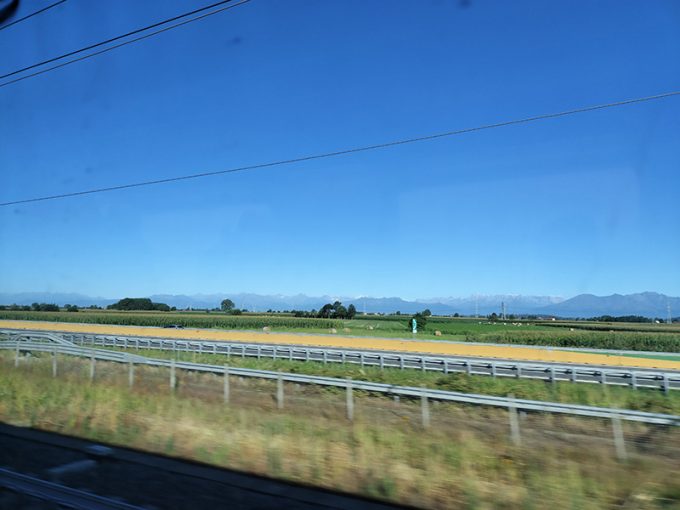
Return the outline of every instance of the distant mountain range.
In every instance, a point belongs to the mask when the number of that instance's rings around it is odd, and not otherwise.
[[[305,310],[318,309],[327,303],[339,300],[345,305],[354,304],[359,312],[378,313],[392,313],[398,311],[409,314],[428,308],[436,315],[450,315],[457,313],[464,315],[501,313],[501,303],[505,304],[506,314],[532,314],[541,316],[580,317],[639,315],[649,317],[666,317],[669,304],[674,315],[680,315],[680,298],[652,292],[625,295],[597,296],[590,294],[582,294],[569,299],[549,296],[483,295],[463,298],[447,297],[409,301],[396,297],[385,298],[328,296],[311,297],[301,294],[291,296],[238,293],[182,295],[161,294],[148,296],[124,296],[129,297],[148,297],[155,302],[167,303],[180,309],[193,308],[218,308],[222,299],[229,298],[239,307],[254,311],[281,310]],[[0,304],[12,304],[29,305],[35,302],[55,303],[59,305],[72,304],[79,306],[99,305],[104,307],[119,300],[72,293],[58,293],[32,292],[28,293],[0,293]]]

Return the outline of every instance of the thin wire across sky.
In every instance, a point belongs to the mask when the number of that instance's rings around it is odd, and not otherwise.
[[[239,6],[249,2],[251,0],[242,0],[236,3],[231,0],[222,0],[222,1],[149,25],[67,53],[15,70],[0,76],[0,80],[19,75],[18,77],[0,84],[0,88],[76,63],[113,50],[160,34],[179,27]],[[121,40],[125,41],[91,53],[86,52]],[[58,64],[27,74],[21,74],[30,70],[39,68],[58,61]],[[70,57],[82,54],[87,54],[64,62],[60,62]],[[143,33],[158,27],[164,27],[148,33]],[[126,39],[137,34],[144,34],[137,37]],[[172,23],[179,20],[184,20],[173,24]]]
[[[416,137],[391,141],[330,152],[304,155],[295,158],[279,160],[263,163],[226,169],[217,171],[199,173],[167,178],[73,192],[23,199],[0,203],[0,207],[66,198],[121,190],[203,178],[233,173],[257,170],[267,168],[364,152],[461,135],[474,132],[523,124],[601,110],[680,96],[680,90],[620,101],[588,106],[570,110],[545,114],[455,130]]]
[[[66,2],[66,0],[60,0],[32,13],[4,25],[0,26],[0,31],[4,30],[27,20],[40,14],[45,12]]]

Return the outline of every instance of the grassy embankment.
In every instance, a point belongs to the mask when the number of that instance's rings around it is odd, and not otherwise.
[[[311,319],[269,315],[230,316],[219,313],[81,311],[77,313],[0,311],[0,319],[19,320],[29,320],[147,326],[157,327],[172,324],[196,328],[213,328],[237,330],[259,330],[266,326],[275,332],[329,333],[332,327],[341,335],[349,335],[392,338],[411,338],[407,317],[364,317],[348,320]],[[680,353],[680,329],[673,325],[657,325],[652,331],[645,325],[641,325],[639,330],[629,330],[637,324],[627,324],[625,330],[615,329],[603,331],[551,326],[544,322],[502,322],[490,323],[480,320],[444,318],[430,318],[425,329],[418,332],[417,339],[445,340],[568,347],[579,347],[599,349],[613,349]],[[440,331],[442,336],[436,336],[434,331]]]
[[[673,390],[667,395],[657,389],[641,389],[635,390],[625,387],[597,384],[562,382],[551,383],[538,380],[470,375],[462,373],[446,374],[408,369],[402,370],[394,368],[364,367],[331,363],[246,358],[235,356],[228,358],[224,355],[204,354],[140,349],[132,353],[154,358],[172,359],[217,365],[226,364],[235,367],[295,373],[370,381],[405,386],[423,386],[436,389],[499,396],[513,395],[517,398],[627,409],[680,415],[680,390]]]
[[[169,395],[166,372],[139,368],[133,391],[126,387],[126,370],[109,365],[98,366],[96,382],[86,383],[87,361],[60,359],[60,376],[53,380],[48,359],[23,359],[19,369],[13,369],[11,355],[0,356],[0,420],[197,460],[238,469],[431,508],[577,509],[625,508],[648,509],[677,508],[680,503],[680,482],[676,475],[680,467],[678,429],[667,430],[624,424],[630,460],[623,462],[616,461],[608,422],[531,414],[521,420],[523,446],[514,446],[508,439],[507,413],[499,410],[432,403],[432,427],[421,430],[418,404],[357,396],[355,423],[344,420],[343,396],[324,393],[311,394],[287,385],[285,410],[277,411],[271,400],[271,385],[233,382],[231,405],[221,404],[221,383],[213,376],[180,374],[177,394]]]

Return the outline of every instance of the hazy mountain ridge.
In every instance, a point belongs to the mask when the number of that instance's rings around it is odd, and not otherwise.
[[[673,316],[680,315],[680,297],[671,297],[654,292],[644,292],[628,295],[615,294],[608,296],[597,296],[590,294],[582,294],[569,299],[552,296],[482,295],[462,298],[452,297],[425,299],[410,301],[397,297],[360,297],[287,295],[263,295],[251,293],[199,294],[191,295],[157,294],[147,296],[155,302],[162,302],[180,309],[193,308],[217,308],[223,299],[230,298],[238,307],[254,311],[281,310],[308,310],[321,308],[324,304],[338,300],[346,305],[353,304],[359,312],[378,313],[393,313],[397,311],[408,314],[428,308],[436,315],[450,315],[457,313],[464,315],[501,313],[501,303],[505,303],[506,314],[532,314],[541,316],[580,317],[639,315],[650,317],[666,317],[669,303]],[[62,306],[68,303],[80,306],[98,305],[104,307],[119,300],[72,293],[27,292],[23,293],[0,293],[0,304],[12,304],[29,305],[34,302],[55,303]]]
[[[673,316],[680,315],[680,297],[672,297],[654,292],[643,292],[628,295],[614,294],[607,296],[597,296],[590,294],[582,294],[556,304],[542,308],[543,313],[565,317],[593,317],[605,315],[617,316],[638,315],[652,318],[654,317],[667,318],[669,304]]]

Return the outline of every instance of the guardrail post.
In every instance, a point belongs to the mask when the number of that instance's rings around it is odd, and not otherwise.
[[[517,379],[521,378],[522,374],[522,366],[518,364],[517,366],[516,364],[516,377]]]
[[[491,373],[492,377],[495,378],[497,377],[497,369],[495,361],[490,363]]]
[[[284,405],[284,394],[283,377],[279,371],[277,379],[277,409],[283,409]]]
[[[52,375],[53,377],[57,377],[57,349],[56,346],[53,350],[52,361]]]
[[[139,340],[137,337],[135,340],[135,345],[136,351],[139,351]]]
[[[273,346],[272,354],[272,358],[275,362],[277,359],[277,347],[275,346]]]
[[[663,376],[662,388],[665,394],[668,395],[670,391],[670,383],[669,379],[668,374],[664,373]]]
[[[637,380],[636,373],[633,371],[631,371],[631,381],[630,386],[633,388],[631,389],[637,390]]]
[[[176,387],[176,363],[175,359],[171,359],[170,372],[170,388],[171,392],[174,392]]]
[[[364,365],[364,354],[362,351],[360,354],[360,365],[363,369]]]
[[[353,422],[354,416],[354,403],[353,394],[352,379],[347,377],[346,396],[346,403],[347,419],[351,422]]]
[[[514,394],[508,395],[509,403],[508,407],[510,424],[511,436],[512,442],[517,446],[521,446],[521,436],[518,417],[517,409],[514,403]]]
[[[555,370],[554,366],[551,366],[549,370],[549,380],[551,384],[555,385],[556,383],[555,374]]]
[[[229,367],[225,363],[224,367],[223,384],[223,398],[225,404],[229,404],[230,400],[230,384]]]
[[[430,418],[429,401],[425,389],[423,389],[421,396],[421,409],[422,427],[427,430],[430,426]]]
[[[305,351],[305,361],[308,362],[310,361],[310,352],[308,348],[306,348]]]
[[[293,349],[292,347],[288,347],[288,355],[289,361],[293,361]]]
[[[258,345],[257,348],[257,358],[258,360],[261,359],[261,345]]]
[[[448,374],[449,372],[449,366],[448,359],[445,359],[443,363],[443,370],[444,374]]]
[[[601,377],[600,383],[604,385],[607,384],[606,379],[606,373],[604,370],[600,372]]]
[[[617,414],[612,417],[612,424],[616,453],[617,457],[620,461],[624,461],[627,459],[627,455],[625,447],[625,443],[620,418]]]
[[[231,352],[232,348],[231,344],[227,344],[227,358],[230,359],[231,357]]]
[[[95,378],[95,366],[96,362],[94,354],[92,354],[90,358],[90,363],[89,378],[92,382]]]
[[[402,355],[400,355],[399,359],[400,365],[400,369],[403,370],[404,368],[404,356]]]
[[[217,344],[215,343],[212,344],[213,350],[213,355],[216,355],[217,353]]]
[[[323,363],[326,364],[327,364],[327,351],[325,350],[323,350]]]
[[[126,336],[124,339],[124,349],[127,350],[128,348],[128,340]]]
[[[425,372],[426,370],[426,366],[425,359],[426,358],[422,357],[419,359],[421,360],[421,364],[422,372]]]
[[[572,370],[571,368],[571,382],[576,383],[577,381],[577,371],[574,367]]]
[[[465,366],[467,375],[471,375],[471,364],[469,360],[466,360],[465,362]]]
[[[135,369],[133,360],[128,363],[128,385],[131,389],[134,385],[134,379],[135,373],[134,371]]]
[[[241,344],[241,357],[244,358],[245,358],[245,352],[246,348],[244,343],[242,346]]]
[[[381,353],[379,356],[379,362],[380,370],[383,370],[384,368],[384,357]]]

